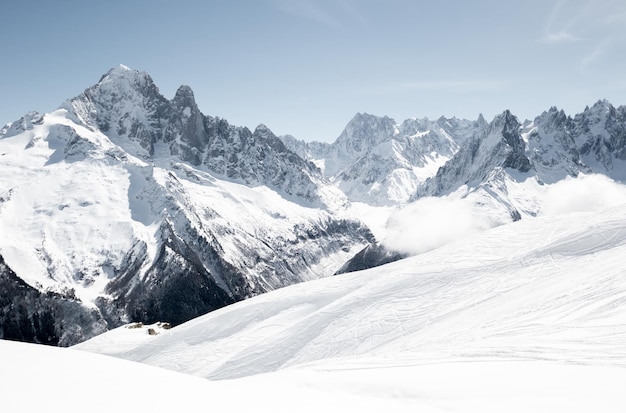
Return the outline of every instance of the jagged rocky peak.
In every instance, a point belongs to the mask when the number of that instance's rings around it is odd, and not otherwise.
[[[512,114],[510,110],[506,109],[500,114],[495,116],[491,124],[491,129],[495,131],[500,130],[506,130],[517,129],[521,125],[519,121],[516,116]]]
[[[531,164],[526,155],[526,145],[521,135],[521,125],[518,120],[508,109],[495,117],[488,127],[479,130],[478,134],[473,135],[461,144],[458,151],[445,165],[440,168],[434,177],[430,178],[418,188],[415,198],[430,195],[440,195],[452,192],[464,185],[475,188],[479,185],[496,171],[506,168],[516,169],[521,172],[528,172],[531,168]]]
[[[599,124],[603,127],[610,126],[605,123],[610,123],[620,116],[620,112],[623,118],[624,106],[617,109],[606,99],[600,99],[595,104],[590,107],[587,106],[583,112],[576,115],[574,119],[580,123],[583,127],[589,124]]]
[[[158,155],[187,162],[195,166],[204,165],[211,171],[248,184],[264,183],[284,190],[288,193],[307,194],[307,198],[314,199],[310,177],[316,174],[315,168],[289,151],[282,142],[264,125],[259,125],[253,133],[247,129],[230,125],[224,120],[203,115],[197,106],[192,89],[186,85],[180,86],[171,101],[163,97],[149,75],[120,65],[106,73],[98,83],[73,100],[71,106],[81,120],[87,118],[87,123],[96,126],[115,143],[134,156],[147,160],[154,160],[156,144],[161,144]],[[276,177],[281,174],[291,179],[280,180]],[[295,188],[299,183],[307,188]],[[277,159],[280,153],[284,160]]]
[[[406,135],[410,136],[415,135],[418,133],[425,132],[429,130],[431,126],[431,121],[427,118],[410,118],[403,121],[399,128],[400,133]]]
[[[574,119],[583,126],[584,126],[590,123],[594,123],[605,122],[609,118],[614,117],[617,113],[616,109],[614,108],[612,104],[605,99],[601,99],[603,100],[598,100],[595,104],[590,107],[586,106],[583,112],[576,115]]]
[[[176,106],[183,109],[187,107],[191,109],[197,109],[197,106],[195,100],[194,94],[190,86],[186,85],[181,85],[177,90],[174,97],[172,101]]]
[[[451,121],[453,121],[456,119],[449,119],[442,115],[437,119],[437,123],[440,127],[444,128],[445,127],[451,127],[452,125]]]
[[[534,123],[540,124],[547,129],[557,129],[563,126],[568,119],[568,117],[562,109],[560,111],[556,106],[552,106],[548,111],[544,111],[541,115],[539,115]]]
[[[275,136],[268,127],[264,124],[259,124],[255,129],[254,134],[255,134],[260,137],[266,138],[271,137],[271,138],[275,138]]]
[[[397,132],[396,123],[393,119],[386,116],[380,117],[364,113],[357,113],[347,125],[335,143],[346,155],[351,156],[362,153],[387,140],[394,136]]]
[[[291,152],[287,147],[282,140],[277,137],[265,124],[259,124],[255,129],[252,134],[253,138],[259,141],[260,143],[268,145],[268,146],[279,154],[284,154],[288,155],[291,161],[296,161],[296,154]],[[305,161],[302,159],[297,159],[297,163]]]
[[[143,150],[138,152],[126,144],[125,149],[137,157],[149,157],[152,153],[154,143],[158,137],[155,128],[157,122],[152,121],[167,112],[168,101],[162,96],[153,80],[147,73],[131,69],[122,65],[113,68],[101,77],[98,83],[88,88],[78,96],[67,101],[61,106],[78,122],[100,130],[117,143],[121,144],[117,137],[126,137],[138,143]]]
[[[484,128],[488,126],[488,123],[481,112],[479,115],[477,119],[473,124],[474,127],[480,128]]]
[[[505,110],[501,115],[496,116],[491,126],[492,132],[501,134],[503,141],[508,147],[503,151],[506,157],[502,165],[503,167],[515,169],[521,172],[527,172],[532,168],[529,160],[526,156],[526,145],[521,135],[521,124],[517,118],[509,110]]]
[[[148,73],[128,68],[127,66],[120,65],[109,70],[106,74],[102,76],[98,83],[93,87],[87,90],[96,91],[101,91],[100,95],[111,95],[113,101],[116,97],[121,98],[127,98],[131,96],[135,93],[141,96],[148,97],[154,97],[160,94],[158,88]]]
[[[613,110],[614,110],[614,108],[612,104],[606,99],[599,99],[590,109],[586,110],[585,111],[585,112],[589,111],[594,112],[607,112],[607,113]]]
[[[22,132],[33,128],[33,125],[40,123],[42,120],[42,115],[35,111],[31,111],[26,114],[16,121],[7,124],[0,129],[0,138],[5,137],[12,136]]]

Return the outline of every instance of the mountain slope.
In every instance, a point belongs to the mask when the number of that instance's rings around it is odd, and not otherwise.
[[[195,409],[208,403],[219,406],[235,405],[237,409],[248,411],[298,412],[343,412],[350,410],[373,412],[389,409],[395,412],[495,412],[499,411],[518,412],[588,411],[619,412],[625,402],[621,386],[626,378],[626,370],[610,366],[565,365],[546,362],[506,362],[438,363],[397,366],[391,361],[385,366],[372,367],[341,365],[295,369],[234,380],[210,381],[140,364],[70,349],[56,348],[0,340],[0,363],[4,368],[0,381],[3,391],[2,408],[15,413],[60,409],[65,412],[109,412],[113,410],[164,412]],[[35,388],[38,397],[32,397]],[[101,396],[106,389],[107,397]]]
[[[369,270],[292,286],[227,307],[179,326],[141,343],[119,348],[101,336],[82,344],[77,348],[104,353],[213,379],[226,379],[282,370],[293,371],[312,368],[321,371],[364,369],[380,370],[392,366],[455,365],[459,363],[545,362],[626,367],[626,345],[626,279],[621,261],[626,248],[626,213],[622,206],[591,212],[540,217],[505,225],[418,256]]]
[[[100,82],[52,113],[41,115],[32,113],[2,129],[0,137],[0,234],[0,255],[4,259],[7,277],[13,274],[44,296],[48,294],[71,301],[83,316],[84,322],[70,321],[57,312],[53,323],[59,344],[68,345],[131,320],[150,322],[164,319],[176,324],[238,300],[300,281],[332,275],[341,264],[374,238],[364,225],[334,212],[344,196],[323,183],[316,168],[288,150],[266,127],[260,126],[253,132],[200,114],[189,89],[182,86],[170,102],[162,96],[148,75],[119,66],[104,75]],[[34,326],[37,309],[45,304],[37,297],[34,304],[16,296],[6,307],[25,305],[24,323]],[[0,336],[7,336],[1,327]]]

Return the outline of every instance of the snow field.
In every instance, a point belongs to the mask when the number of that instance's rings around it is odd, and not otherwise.
[[[620,412],[625,402],[621,386],[626,378],[626,370],[613,367],[566,365],[543,362],[462,362],[395,366],[388,362],[376,365],[370,359],[355,363],[335,363],[232,380],[213,382],[187,375],[101,355],[69,349],[48,347],[0,340],[0,364],[4,373],[0,376],[3,408],[16,413],[36,411],[69,412],[151,411],[156,412],[191,411],[229,407],[240,411],[305,412],[343,412],[347,411],[378,412],[382,410],[398,412],[502,412],[552,412],[556,411],[579,412],[595,411]]]
[[[258,409],[288,410],[299,400],[298,411],[380,410],[384,408],[396,411],[514,411],[620,411],[626,403],[621,384],[626,376],[626,273],[622,264],[626,248],[626,213],[622,205],[606,210],[527,219],[477,234],[415,257],[365,271],[295,285],[226,307],[136,344],[117,346],[114,341],[104,341],[108,333],[78,345],[79,349],[107,354],[212,379],[255,395]]]

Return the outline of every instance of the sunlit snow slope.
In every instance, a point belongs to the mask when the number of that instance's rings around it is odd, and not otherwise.
[[[0,377],[3,410],[15,413],[38,411],[57,412],[75,412],[148,411],[153,412],[200,411],[230,408],[235,411],[274,412],[384,412],[552,412],[556,411],[579,412],[621,412],[625,401],[621,390],[626,379],[626,369],[607,366],[560,365],[546,362],[486,362],[409,365],[401,366],[389,364],[375,368],[341,365],[334,367],[296,369],[238,379],[215,382],[110,357],[74,350],[0,340],[0,363],[3,373]]]
[[[118,347],[106,334],[79,345],[81,349],[99,352],[212,379],[228,379],[284,370],[293,372],[315,370],[320,375],[313,383],[343,376],[333,372],[362,371],[360,389],[377,388],[377,372],[388,374],[390,370],[407,368],[405,379],[424,381],[419,372],[461,376],[486,385],[498,385],[497,375],[528,369],[529,376],[541,375],[544,368],[558,377],[572,378],[574,388],[581,383],[567,373],[570,365],[610,366],[611,374],[602,374],[595,386],[618,397],[611,376],[626,373],[626,269],[623,264],[626,248],[626,208],[620,206],[599,212],[577,213],[528,219],[493,229],[421,255],[369,270],[306,283],[275,291],[219,310],[186,323],[154,337]],[[486,366],[486,377],[473,377],[481,368],[471,366]],[[519,378],[511,385],[534,386],[531,382],[522,385]]]

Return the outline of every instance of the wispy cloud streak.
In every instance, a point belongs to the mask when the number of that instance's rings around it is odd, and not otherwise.
[[[511,83],[507,81],[497,80],[445,80],[419,81],[401,82],[373,89],[369,92],[373,94],[384,94],[421,91],[422,92],[435,92],[459,94],[466,94],[480,92],[504,90],[509,87]]]
[[[588,68],[592,64],[610,51],[612,42],[613,42],[611,38],[605,38],[596,45],[591,51],[591,52],[584,57],[581,62],[581,69],[584,70]]]
[[[368,23],[354,3],[349,0],[338,0],[334,1],[318,0],[270,0],[270,4],[277,10],[281,12],[325,26],[336,29],[345,28],[345,21],[354,21],[364,24]]]
[[[626,2],[612,0],[598,1],[560,0],[555,3],[546,19],[543,32],[540,39],[540,43],[556,46],[579,43],[581,57],[578,63],[580,70],[586,70],[614,49],[618,43],[623,42],[626,36]]]
[[[560,44],[577,42],[583,39],[571,33],[572,28],[580,18],[580,14],[577,14],[564,21],[562,17],[565,13],[565,7],[568,1],[560,0],[556,2],[548,16],[545,23],[543,36],[541,37],[540,42],[547,44]]]

